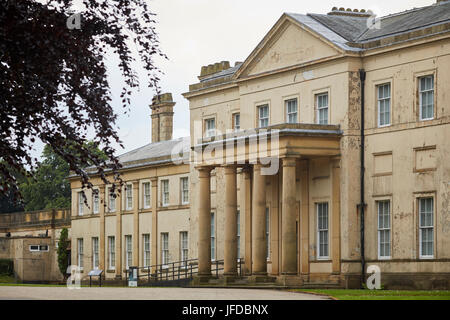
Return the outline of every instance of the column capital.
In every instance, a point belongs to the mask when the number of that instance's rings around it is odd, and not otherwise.
[[[298,158],[290,157],[285,157],[287,158],[282,158],[282,166],[285,167],[296,167],[297,159]]]
[[[237,172],[236,168],[237,169],[235,165],[223,165],[222,168],[224,168],[224,174],[227,175],[232,174],[236,174]]]
[[[199,177],[201,178],[205,178],[210,176],[211,170],[212,172],[213,167],[205,166],[199,166],[194,168],[199,172]]]

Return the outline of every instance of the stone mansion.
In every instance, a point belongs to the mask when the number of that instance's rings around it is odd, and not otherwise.
[[[174,103],[171,93],[156,96],[151,105],[152,143],[120,156],[124,188],[114,195],[92,171],[93,190],[84,191],[90,206],[85,205],[80,179],[70,176],[72,192],[72,219],[71,223],[72,263],[81,266],[84,275],[95,267],[104,270],[106,279],[123,279],[129,266],[147,267],[198,258],[197,282],[206,284],[212,276],[212,261],[224,262],[220,277],[228,281],[245,276],[249,282],[271,282],[288,286],[326,285],[350,288],[359,287],[369,265],[377,265],[381,271],[381,283],[388,288],[450,288],[450,1],[439,1],[433,5],[385,16],[371,24],[371,12],[334,8],[327,14],[283,14],[245,61],[231,65],[226,61],[202,67],[198,83],[192,84],[183,96],[190,102],[190,138],[172,139]]]

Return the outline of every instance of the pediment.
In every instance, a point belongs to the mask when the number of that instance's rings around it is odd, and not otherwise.
[[[238,78],[243,78],[286,68],[334,56],[340,55],[341,51],[324,39],[291,20],[287,17],[283,16],[266,36],[258,46],[246,60],[236,76]]]

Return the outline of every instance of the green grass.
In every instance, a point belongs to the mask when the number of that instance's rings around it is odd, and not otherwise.
[[[3,284],[8,284],[15,283],[15,281],[14,277],[12,277],[8,275],[0,274],[0,285]]]
[[[315,293],[330,296],[339,300],[450,300],[450,291],[426,291],[382,290],[350,290],[340,289],[330,290],[314,289],[302,290],[294,290],[298,292]]]

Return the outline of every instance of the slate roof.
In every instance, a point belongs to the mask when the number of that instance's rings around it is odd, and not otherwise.
[[[148,144],[144,146],[121,155],[118,157],[120,162],[126,168],[131,165],[145,161],[145,164],[154,163],[169,160],[185,160],[189,159],[190,145],[190,137],[185,137],[176,139]],[[172,152],[175,155],[172,157]]]

